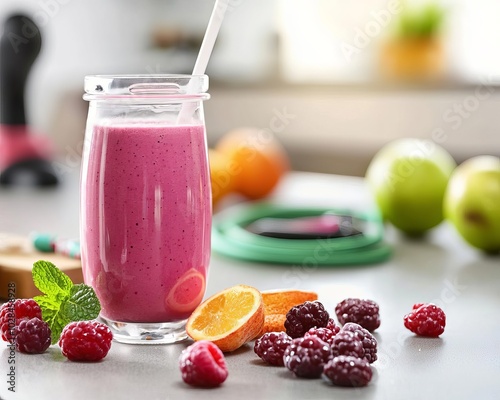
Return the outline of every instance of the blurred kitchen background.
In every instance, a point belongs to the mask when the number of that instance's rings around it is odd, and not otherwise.
[[[431,138],[448,150],[459,161],[480,154],[500,155],[500,26],[500,2],[496,0],[405,1],[391,0],[232,0],[207,72],[211,79],[211,99],[205,106],[209,145],[229,130],[243,126],[271,129],[288,151],[294,169],[363,176],[371,158],[382,145],[398,137]],[[0,4],[0,25],[11,13],[21,11],[32,17],[42,30],[43,46],[29,79],[27,91],[28,120],[36,130],[52,137],[64,165],[75,168],[81,154],[87,105],[82,99],[83,77],[88,74],[190,73],[214,3],[203,0],[3,0]],[[276,128],[276,118],[285,123]]]

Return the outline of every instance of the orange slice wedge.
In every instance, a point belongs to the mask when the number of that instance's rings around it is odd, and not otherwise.
[[[205,291],[205,277],[200,272],[193,268],[192,268],[181,276],[176,284],[172,288],[167,296],[165,305],[167,310],[179,313],[191,313],[202,301]]]
[[[260,334],[264,323],[264,305],[261,293],[255,288],[244,285],[237,285],[219,292],[206,300],[196,308],[186,323],[186,332],[194,341],[205,340],[213,342],[224,352],[234,351]]]
[[[288,290],[275,290],[262,292],[264,304],[265,322],[261,334],[268,332],[285,331],[284,323],[286,319],[286,315],[293,306],[304,303],[306,301],[313,301],[318,299],[317,293],[308,291],[292,290]]]

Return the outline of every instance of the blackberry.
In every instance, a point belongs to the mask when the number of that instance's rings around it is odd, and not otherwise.
[[[443,333],[446,323],[446,317],[444,311],[434,304],[426,304],[418,303],[413,306],[413,310],[408,314],[404,316],[404,326],[417,335],[431,337],[437,337]]]
[[[328,312],[324,308],[323,304],[318,301],[307,301],[299,305],[293,307],[288,311],[284,325],[288,335],[293,338],[303,337],[306,332],[311,328],[316,327],[324,327],[328,324],[329,316]]]
[[[377,342],[375,338],[369,331],[362,327],[358,324],[352,323],[348,323],[343,326],[342,331],[349,331],[355,333],[361,341],[363,346],[364,352],[364,359],[365,357],[370,364],[377,360]]]
[[[326,342],[315,336],[311,336],[307,337],[293,339],[291,343],[285,351],[284,356],[284,365],[298,377],[311,378],[319,378],[322,373],[324,365],[330,360],[332,356],[330,347]]]
[[[254,348],[254,352],[264,361],[272,365],[280,366],[284,366],[283,357],[286,349],[291,344],[292,340],[285,332],[271,332],[265,334],[255,341]]]
[[[315,336],[319,337],[320,339],[324,341],[331,346],[333,344],[333,340],[336,334],[334,332],[327,328],[311,328],[305,333],[304,337]]]
[[[15,342],[17,351],[30,354],[39,354],[45,352],[51,343],[51,331],[49,325],[41,319],[35,317],[30,319],[24,318],[20,321],[16,327],[16,333]]]
[[[342,355],[345,356],[351,356],[361,358],[365,357],[365,353],[361,339],[355,333],[348,331],[344,331],[342,330],[334,337],[332,347],[332,353],[334,357]]]
[[[336,385],[352,387],[359,387],[366,386],[370,381],[372,377],[372,370],[367,360],[348,356],[339,356],[334,358],[325,365],[323,375],[324,379]]]
[[[358,299],[354,298],[348,298],[337,304],[335,311],[339,321],[343,325],[349,322],[353,322],[358,324],[369,331],[372,332],[380,326],[379,305],[371,300]]]
[[[339,332],[341,328],[337,325],[333,319],[334,318],[329,318],[328,324],[327,324],[326,328],[331,330],[335,335]]]

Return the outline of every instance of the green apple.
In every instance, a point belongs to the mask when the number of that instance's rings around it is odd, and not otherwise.
[[[452,175],[445,196],[444,206],[446,218],[450,221],[465,240],[473,246],[488,252],[500,252],[500,158],[492,156],[478,156],[470,159],[461,164]]]
[[[432,141],[416,139],[400,139],[385,145],[375,156],[368,167],[366,178],[373,192],[377,203],[384,218],[405,233],[415,236],[420,235],[439,224],[443,219],[443,199],[449,178],[456,165],[455,161],[447,151]]]

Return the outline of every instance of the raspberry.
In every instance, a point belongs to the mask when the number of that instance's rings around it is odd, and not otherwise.
[[[254,347],[254,352],[264,361],[272,365],[283,366],[283,356],[286,349],[291,344],[292,340],[285,332],[272,332],[266,333],[263,336],[256,340]]]
[[[334,358],[325,365],[323,375],[326,380],[336,385],[356,387],[366,386],[370,381],[372,377],[372,370],[367,360],[348,356],[339,356]]]
[[[347,356],[351,356],[359,358],[363,358],[365,355],[363,344],[360,338],[352,332],[342,330],[334,337],[332,347],[332,353],[335,357],[340,355]]]
[[[326,327],[329,319],[329,314],[324,308],[323,304],[317,301],[310,302],[309,300],[299,305],[293,307],[288,311],[284,325],[287,333],[290,337],[295,338],[302,337],[310,328],[317,327]]]
[[[228,375],[228,372],[222,351],[213,343],[205,340],[201,340],[186,348],[181,354],[179,360],[179,365],[182,377],[185,383],[195,386],[206,387],[214,387],[219,385],[225,381]]]
[[[375,338],[369,331],[362,327],[358,324],[352,323],[348,323],[343,326],[342,331],[349,331],[354,333],[361,340],[365,354],[364,353],[364,357],[370,364],[377,360],[377,342]]]
[[[36,318],[42,319],[42,313],[40,308],[34,299],[18,299],[13,302],[10,301],[2,305],[0,309],[0,331],[3,340],[13,343],[12,334],[16,325],[18,325],[21,320],[25,318],[29,319],[37,317]]]
[[[327,325],[326,328],[331,330],[334,334],[335,335],[339,332],[341,328],[337,325],[336,325],[335,321],[331,318],[330,317]]]
[[[353,322],[358,324],[369,331],[372,332],[380,326],[379,308],[378,304],[371,300],[367,300],[351,298],[348,298],[337,304],[335,311],[339,321],[342,325],[349,322]]]
[[[284,365],[297,376],[307,378],[320,378],[324,366],[331,358],[331,348],[326,342],[315,336],[311,336],[307,337],[293,339],[291,344],[289,345],[284,354]]]
[[[35,317],[30,319],[24,318],[20,321],[16,327],[16,332],[15,341],[17,350],[23,353],[38,354],[45,352],[51,343],[51,331],[49,325],[45,322],[37,317]]]
[[[59,340],[59,344],[63,355],[72,361],[98,361],[104,358],[110,349],[113,336],[109,328],[105,325],[96,321],[79,321],[77,322],[72,322],[65,326],[62,332]]]
[[[305,333],[304,337],[315,336],[316,336],[331,346],[333,343],[333,338],[334,338],[336,334],[334,332],[327,328],[311,328]]]
[[[430,303],[426,304],[418,303],[413,306],[413,310],[408,314],[404,316],[404,326],[417,335],[431,337],[437,337],[444,332],[446,321],[446,317],[444,311],[436,305]]]

